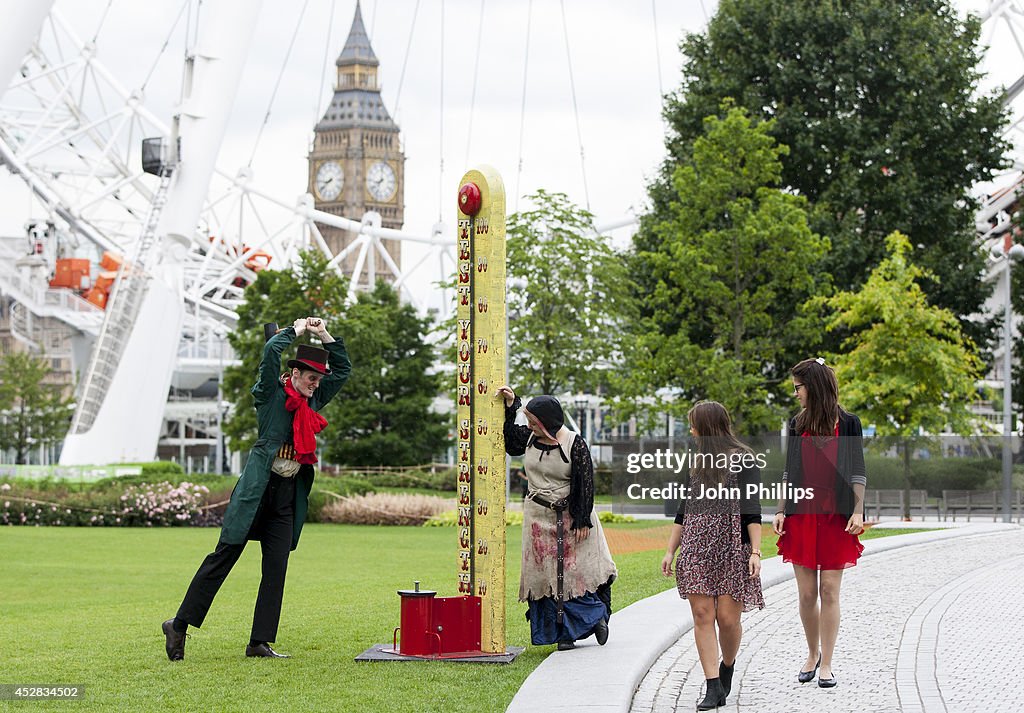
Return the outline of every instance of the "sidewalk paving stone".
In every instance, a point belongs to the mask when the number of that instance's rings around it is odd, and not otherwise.
[[[815,682],[799,685],[795,676],[806,654],[791,567],[772,557],[763,568],[766,608],[743,615],[744,635],[727,710],[846,711],[962,712],[1017,709],[1024,698],[1024,679],[1008,674],[1011,682],[995,688],[978,684],[993,670],[1012,672],[1024,659],[1024,619],[1020,592],[1024,589],[1024,528],[992,523],[866,541],[866,557],[844,574],[841,601],[843,612],[833,668],[840,685],[833,689],[820,689]],[[670,590],[626,608],[612,618],[612,636],[607,647],[581,646],[576,651],[550,655],[528,678],[508,709],[513,712],[549,710],[552,699],[600,704],[600,709],[649,713],[692,710],[702,695],[703,675],[694,646],[688,604]]]

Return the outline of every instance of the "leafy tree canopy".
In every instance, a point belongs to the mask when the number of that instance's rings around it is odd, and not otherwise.
[[[617,368],[621,359],[625,329],[635,314],[626,259],[612,248],[607,237],[595,233],[592,214],[573,204],[565,194],[540,190],[529,197],[536,209],[510,215],[507,226],[507,254],[510,381],[522,393],[558,394],[567,391],[595,391],[610,369]]]
[[[781,184],[810,200],[812,231],[831,237],[832,247],[823,266],[840,288],[858,287],[885,255],[884,236],[897,229],[909,237],[914,260],[940,278],[924,286],[931,302],[962,317],[980,311],[988,290],[981,281],[982,259],[975,246],[973,203],[967,189],[1002,165],[1006,144],[998,136],[1005,121],[1000,96],[977,96],[980,22],[975,16],[963,20],[949,0],[807,0],[722,0],[705,33],[686,36],[681,46],[685,64],[683,84],[667,103],[666,116],[671,128],[668,159],[652,191],[655,215],[670,215],[676,166],[691,159],[695,139],[702,134],[704,117],[717,112],[721,101],[729,96],[756,117],[774,120],[770,134],[791,150],[782,163]],[[990,337],[983,323],[961,321],[979,344]],[[652,248],[660,236],[647,230],[640,239]]]
[[[74,403],[72,397],[64,395],[64,385],[46,382],[50,369],[48,359],[38,358],[27,352],[12,352],[0,358],[0,445],[14,450],[16,464],[26,463],[29,450],[34,447],[50,445],[62,441],[70,424]]]
[[[409,305],[402,305],[392,287],[380,282],[371,293],[359,295],[355,304],[347,304],[348,280],[327,267],[327,258],[316,251],[307,251],[289,271],[266,270],[259,273],[257,280],[247,287],[236,330],[227,337],[243,363],[224,371],[224,397],[235,404],[234,412],[224,427],[234,449],[249,449],[256,439],[256,418],[250,391],[264,347],[263,324],[272,321],[285,328],[298,318],[314,316],[323,317],[332,336],[344,338],[353,366],[349,381],[322,412],[330,424],[320,440],[328,460],[345,465],[390,465],[415,464],[428,461],[445,447],[448,427],[437,425],[445,420],[428,409],[440,388],[436,376],[432,376],[433,349],[425,340],[427,325]],[[312,337],[306,332],[294,344],[311,343]],[[294,353],[284,353],[283,363]]]
[[[828,318],[827,328],[848,330],[852,333],[842,343],[847,352],[836,357],[836,373],[842,385],[842,398],[845,404],[875,426],[880,436],[913,437],[921,431],[940,433],[948,426],[955,432],[970,433],[973,425],[970,404],[977,399],[976,382],[980,375],[982,365],[973,343],[964,335],[954,314],[949,310],[930,304],[918,281],[933,276],[910,261],[911,247],[908,237],[896,232],[886,238],[888,255],[873,271],[862,287],[856,292],[842,292],[822,302],[835,312]]]
[[[695,139],[689,158],[674,167],[671,194],[666,209],[645,218],[650,248],[638,247],[636,272],[648,278],[651,288],[641,299],[646,318],[641,324],[628,360],[633,368],[621,376],[621,393],[632,397],[634,404],[667,386],[675,398],[661,405],[681,417],[695,399],[710,398],[726,404],[736,421],[751,428],[777,425],[780,414],[775,406],[784,374],[814,334],[809,324],[799,313],[806,300],[825,291],[829,283],[815,269],[828,249],[828,241],[812,232],[808,225],[805,199],[778,189],[783,159],[788,151],[771,137],[772,122],[753,121],[744,110],[725,103],[722,117],[710,116],[703,121],[703,134]]]

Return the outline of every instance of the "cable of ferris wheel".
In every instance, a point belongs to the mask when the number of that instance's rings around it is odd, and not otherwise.
[[[264,130],[269,121],[275,99],[279,88],[298,34],[305,13],[310,0],[305,0],[298,18],[277,78],[268,103],[267,110],[256,137],[251,154],[247,163],[247,167],[251,168]]]
[[[660,58],[660,45],[658,35],[658,28],[656,8],[656,0],[652,0],[652,19],[653,23],[652,27],[654,42],[656,62],[659,97],[659,105],[664,101],[664,93],[662,75],[662,70]],[[665,118],[662,114],[662,119],[663,127],[665,124]]]
[[[520,193],[520,184],[523,162],[523,150],[527,88],[527,80],[529,57],[529,45],[532,14],[532,0],[529,0],[528,4],[526,38],[524,57],[523,88],[522,91],[520,125],[519,145],[515,191],[515,212],[518,212]]]
[[[560,5],[565,45],[569,75],[572,103],[580,155],[581,171],[584,192],[585,204],[588,211],[590,210],[589,192],[587,185],[583,143],[578,110],[568,33],[564,5],[564,0],[560,0]]]
[[[169,46],[175,30],[191,0],[184,0],[172,24],[165,40],[162,45],[141,86],[139,91],[144,91],[155,71],[163,55]]]
[[[330,52],[333,21],[336,5],[336,0],[331,0],[329,19],[327,25],[327,30],[320,86],[316,98],[314,106],[314,116],[312,124],[314,126],[318,123],[321,116],[320,103],[324,94],[324,86],[326,82]]]
[[[104,10],[100,20],[93,35],[92,40],[93,43],[96,43],[100,32],[105,23],[107,17],[114,0],[109,0]]]
[[[483,30],[483,26],[484,8],[485,0],[480,0],[480,7],[475,55],[473,81],[472,79],[471,101],[468,120],[466,150],[464,164],[468,166],[470,154],[472,137],[473,119],[480,61],[481,42]]]
[[[408,60],[410,55],[411,45],[413,38],[420,4],[420,0],[416,0],[410,27],[405,54],[402,64],[402,68],[396,93],[394,104],[395,119],[397,123],[400,108],[400,101]]]
[[[439,150],[438,211],[438,223],[442,222],[443,218],[444,194],[445,190],[444,177],[444,79],[445,55],[444,51],[445,7],[445,1],[441,0],[440,27],[440,92],[439,115]]]

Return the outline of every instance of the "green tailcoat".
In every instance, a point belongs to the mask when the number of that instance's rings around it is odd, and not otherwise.
[[[297,338],[293,327],[284,329],[266,343],[259,369],[258,380],[251,390],[254,397],[258,423],[258,439],[253,446],[238,482],[233,491],[225,514],[220,540],[229,544],[244,544],[253,523],[257,518],[264,493],[270,478],[272,465],[276,454],[282,445],[293,441],[293,413],[285,409],[286,396],[281,379],[281,353]],[[322,346],[329,352],[328,362],[331,373],[323,378],[309,401],[309,406],[318,412],[333,398],[349,377],[351,365],[343,340],[339,338]],[[308,508],[308,499],[314,478],[313,465],[303,465],[296,476],[293,536],[291,550],[296,549]]]

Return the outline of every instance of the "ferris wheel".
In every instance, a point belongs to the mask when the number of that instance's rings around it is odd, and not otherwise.
[[[7,21],[0,29],[0,81],[8,86],[0,101],[0,163],[26,183],[48,218],[27,226],[28,235],[0,240],[0,288],[33,314],[58,320],[94,341],[82,379],[75,417],[60,460],[65,464],[150,460],[160,431],[167,394],[172,383],[188,388],[202,384],[233,358],[223,336],[234,324],[245,286],[271,261],[286,268],[303,249],[319,249],[330,259],[329,266],[341,273],[342,260],[351,253],[369,267],[351,280],[351,296],[379,275],[386,275],[411,303],[418,300],[408,289],[408,274],[397,266],[381,240],[427,244],[440,270],[454,270],[453,240],[441,234],[440,225],[423,235],[382,228],[376,213],[352,219],[315,210],[309,194],[288,202],[258,188],[249,169],[225,172],[214,165],[259,11],[259,3],[248,0],[206,0],[185,58],[182,97],[170,123],[148,110],[145,86],[129,90],[99,58],[95,40],[83,39],[50,3],[17,3],[5,0]],[[98,276],[88,291],[80,290],[72,256],[91,250],[108,272],[105,285]],[[351,231],[357,238],[336,256],[330,251],[317,223]]]
[[[169,120],[153,109],[146,82],[131,88],[119,81],[119,71],[103,63],[97,37],[82,36],[49,1],[0,0],[0,87],[0,163],[28,187],[47,216],[28,225],[24,235],[0,239],[0,291],[19,303],[12,317],[27,340],[32,338],[25,313],[57,320],[89,344],[74,423],[61,456],[64,464],[150,460],[168,415],[212,432],[219,430],[221,404],[210,401],[165,406],[170,385],[193,389],[234,359],[223,337],[234,324],[245,287],[271,259],[275,267],[288,267],[302,249],[320,249],[340,273],[345,260],[357,255],[368,281],[381,272],[416,306],[424,307],[408,288],[412,269],[430,269],[436,282],[455,270],[454,244],[440,223],[419,233],[382,228],[377,214],[345,217],[315,210],[311,195],[288,200],[261,188],[249,168],[222,170],[215,163],[261,4],[258,0],[204,0],[186,48],[180,101]],[[989,54],[1017,51],[1024,58],[1024,0],[978,1],[972,9],[981,14]],[[106,284],[94,279],[89,290],[50,289],[56,262],[90,250],[108,273]],[[425,257],[409,270],[399,269],[382,242],[392,240],[428,247]],[[333,255],[318,225],[338,227],[358,236],[344,251]],[[1024,77],[1016,71],[1005,83],[1008,103],[1016,104],[1024,86]],[[979,223],[998,215],[1003,205],[989,199],[979,215]],[[1024,114],[1017,112],[1007,134],[1013,138],[1024,129]],[[183,0],[178,16],[192,17],[195,0]],[[354,279],[352,293],[367,286]],[[68,278],[73,286],[77,274],[70,268]]]

